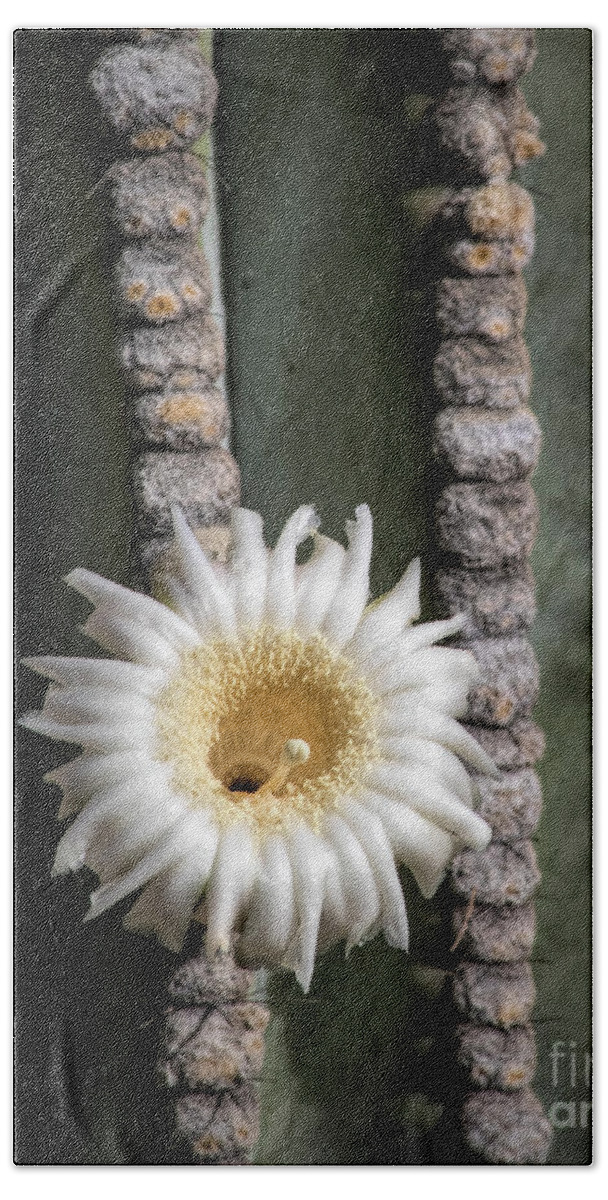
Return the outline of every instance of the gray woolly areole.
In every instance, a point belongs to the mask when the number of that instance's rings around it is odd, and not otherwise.
[[[221,444],[227,436],[230,428],[230,416],[226,398],[218,387],[203,386],[198,389],[179,389],[156,393],[145,393],[136,397],[134,403],[135,425],[135,438],[147,447],[164,447],[176,451],[197,450]]]
[[[501,774],[500,779],[492,780],[477,775],[476,780],[478,792],[478,811],[492,827],[494,838],[500,842],[512,842],[531,837],[536,830],[540,818],[542,805],[542,793],[537,773],[528,767],[513,768]],[[521,730],[522,722],[517,722],[513,724]]]
[[[174,237],[185,237],[189,245],[198,237],[209,208],[208,188],[200,161],[192,154],[169,153],[139,158],[115,164],[109,175],[110,193],[113,219],[123,238]]]
[[[162,537],[172,532],[171,506],[178,503],[193,526],[213,524],[222,518],[227,519],[230,509],[239,501],[240,477],[238,468],[231,454],[223,448],[212,448],[206,451],[177,453],[166,450],[162,453],[146,452],[137,458],[134,465],[134,489],[141,535]]]
[[[526,961],[518,963],[495,963],[491,965],[477,962],[464,962],[456,969],[454,981],[454,997],[457,1009],[461,1016],[477,1024],[507,1029],[525,1024],[529,1021],[536,996],[536,991],[530,964]]]
[[[529,958],[533,946],[536,930],[535,908],[533,902],[513,906],[490,904],[486,907],[479,903],[471,916],[467,908],[455,908],[453,912],[452,930],[455,937],[461,937],[462,952],[468,959],[489,962],[504,962],[519,961]]]
[[[467,721],[486,725],[508,726],[518,717],[530,716],[538,696],[539,684],[539,674],[538,665],[530,642],[524,637],[512,638],[485,638],[463,643],[474,656],[480,668],[480,678],[469,694]]]
[[[536,466],[540,452],[541,432],[536,418],[531,410],[522,406],[512,412],[502,413],[494,411],[461,409],[455,406],[443,409],[438,415],[435,424],[435,447],[437,455],[444,458],[447,466],[458,478],[486,480],[498,483],[529,476]]]
[[[528,1024],[506,1031],[487,1027],[463,1026],[457,1030],[458,1048],[457,1056],[459,1064],[466,1070],[475,1086],[482,1088],[497,1088],[505,1092],[517,1091],[531,1083],[536,1067],[536,1051],[533,1030]]]
[[[543,755],[545,750],[545,737],[543,732],[534,721],[523,718],[514,720],[508,728],[491,728],[480,725],[465,726],[494,761],[497,767],[511,770],[523,767],[533,766]]]
[[[116,279],[118,295],[127,315],[138,321],[146,320],[156,325],[177,321],[194,314],[208,312],[212,299],[212,285],[208,263],[202,250],[183,241],[140,239],[136,245],[127,246],[121,254],[116,267]]]
[[[467,638],[508,636],[522,632],[530,627],[536,614],[535,591],[533,575],[528,565],[516,560],[501,570],[479,572],[457,568],[438,572],[436,576],[436,587],[441,604],[451,611],[461,612],[464,616],[463,636]]]
[[[526,839],[509,844],[494,841],[483,851],[475,853],[465,850],[455,857],[452,869],[452,887],[459,896],[469,898],[474,892],[476,902],[481,905],[522,905],[530,899],[540,880],[540,874],[533,845]]]
[[[533,488],[526,482],[497,483],[450,483],[442,492],[436,507],[437,535],[440,548],[446,552],[457,556],[465,566],[475,569],[496,569],[529,556],[536,537],[538,522],[538,507]]]
[[[517,1165],[523,1163],[538,1165],[545,1163],[552,1134],[551,1126],[538,1099],[529,1088],[513,1093],[489,1090],[471,1094],[466,1098],[463,1108],[463,1126],[467,1140],[471,1148],[493,1164]]]
[[[534,30],[499,28],[495,29],[457,29],[447,31],[443,37],[443,47],[448,58],[451,75],[463,84],[478,77],[493,85],[512,82],[531,69],[536,57],[536,50]]]
[[[450,88],[437,106],[435,117],[441,145],[476,181],[505,182],[512,170],[523,165],[545,150],[538,136],[538,121],[527,108],[523,94],[518,87],[492,88],[482,84]]]
[[[118,133],[130,135],[131,145],[142,151],[167,150],[170,146],[189,145],[209,129],[215,105],[217,86],[213,72],[201,55],[195,39],[177,36],[157,45],[123,45],[111,49],[101,56],[90,76],[91,85],[106,116]]]
[[[510,409],[526,402],[529,397],[531,384],[531,369],[529,356],[525,342],[517,336],[506,342],[492,343],[469,337],[450,338],[441,343],[434,361],[433,375],[435,387],[443,402],[458,405],[478,405],[490,408]]]
[[[437,298],[437,320],[443,336],[480,336],[491,342],[501,343],[522,332],[524,326],[527,298],[525,286],[520,276],[495,278],[444,278],[439,286]]]
[[[127,373],[127,379],[135,390],[146,390],[165,385],[174,373],[185,369],[198,371],[210,382],[214,382],[224,368],[224,350],[222,334],[214,318],[204,313],[198,317],[188,317],[178,323],[158,327],[142,326],[132,330],[123,343],[122,361]]]

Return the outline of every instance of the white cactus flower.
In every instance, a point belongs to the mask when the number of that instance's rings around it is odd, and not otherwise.
[[[396,865],[406,864],[426,898],[434,894],[456,849],[486,847],[491,831],[474,810],[474,789],[463,762],[482,772],[495,771],[485,752],[454,718],[463,715],[477,667],[470,653],[433,644],[460,629],[460,618],[412,626],[419,613],[419,561],[413,562],[391,593],[367,608],[373,525],[368,507],[361,505],[347,527],[348,548],[318,534],[313,509],[303,506],[289,519],[273,550],[265,548],[260,515],[238,508],[232,515],[233,551],[227,568],[210,563],[179,509],[174,510],[173,568],[164,580],[171,607],[78,568],[66,580],[95,605],[83,631],[117,658],[38,657],[26,663],[51,680],[42,711],[28,714],[22,723],[50,738],[80,744],[83,754],[46,776],[64,790],[59,818],[75,817],[58,845],[55,874],[88,866],[99,876],[87,920],[142,888],[125,919],[127,927],[155,933],[164,945],[178,951],[193,915],[205,922],[207,953],[234,950],[245,963],[287,966],[307,990],[318,951],[343,938],[349,949],[381,931],[392,946],[408,948],[408,923]],[[296,567],[296,549],[312,532],[315,545],[308,563]]]

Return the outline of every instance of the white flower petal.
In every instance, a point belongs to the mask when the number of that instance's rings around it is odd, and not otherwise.
[[[83,724],[97,722],[121,724],[127,716],[132,720],[150,723],[154,722],[154,708],[145,697],[100,687],[52,687],[48,689],[42,710],[48,719],[61,723]]]
[[[167,680],[167,674],[161,669],[143,666],[138,664],[107,659],[76,657],[38,656],[22,660],[24,664],[37,673],[65,686],[71,685],[85,687],[92,686],[112,688],[117,691],[132,692],[148,696],[160,690]]]
[[[83,568],[75,568],[65,578],[65,582],[85,597],[97,607],[108,608],[118,617],[124,617],[128,628],[134,623],[148,629],[178,649],[187,649],[197,644],[198,638],[191,626],[169,608],[150,597],[117,584]]]
[[[454,718],[461,718],[465,716],[468,708],[468,699],[470,688],[466,681],[448,680],[440,680],[434,685],[416,690],[416,698],[422,703],[441,711]]]
[[[375,814],[356,803],[350,801],[342,806],[342,816],[349,825],[365,850],[373,872],[382,904],[382,928],[388,944],[407,951],[409,943],[409,928],[403,895],[390,845],[381,822]]]
[[[90,906],[84,918],[87,922],[99,916],[160,873],[168,864],[174,860],[175,848],[170,842],[163,842],[155,845],[140,857],[135,867],[111,881],[105,882],[90,895]]]
[[[318,631],[334,598],[340,579],[346,551],[338,542],[315,533],[315,545],[313,554],[302,570],[297,589],[295,623],[295,627],[303,634],[314,633]]]
[[[456,844],[451,835],[408,806],[367,790],[362,797],[362,803],[371,808],[381,820],[397,860],[405,864],[413,874],[423,896],[429,898],[434,895],[445,874],[446,867],[454,855]]]
[[[434,647],[406,656],[394,655],[391,660],[379,669],[367,672],[370,683],[377,694],[384,697],[416,690],[418,700],[432,707],[439,708],[453,716],[460,716],[466,712],[469,691],[479,676],[479,668],[473,656],[465,651],[440,647]]]
[[[183,584],[172,575],[164,571],[159,571],[159,579],[162,589],[172,609],[192,626],[203,639],[213,635],[213,623],[202,615],[201,606]]]
[[[471,685],[467,679],[450,678],[439,675],[434,681],[430,677],[425,686],[399,688],[390,686],[373,688],[383,700],[395,701],[414,699],[418,704],[438,711],[455,718],[461,718],[466,715]],[[397,676],[397,671],[394,672],[393,681]]]
[[[284,838],[274,835],[266,839],[261,848],[258,875],[253,889],[249,913],[239,945],[239,952],[249,961],[279,964],[294,933],[295,919],[294,892],[292,870]]]
[[[191,863],[172,864],[163,874],[148,883],[139,897],[123,919],[123,926],[132,931],[155,934],[162,945],[174,952],[180,952],[189,925],[192,918],[193,908],[202,890],[200,872]]]
[[[466,616],[461,612],[450,618],[427,622],[406,630],[402,633],[398,641],[399,652],[409,653],[417,650],[424,649],[440,641],[461,631],[466,621]]]
[[[263,540],[263,522],[260,515],[247,509],[235,508],[231,514],[231,523],[233,542],[230,573],[232,581],[236,614],[239,625],[247,627],[257,627],[260,623],[264,610],[268,569],[268,553]]]
[[[484,820],[457,799],[454,795],[431,778],[426,770],[389,763],[381,763],[372,765],[368,775],[370,788],[397,800],[401,800],[473,849],[484,849],[491,837],[491,830]]]
[[[190,811],[179,801],[172,807],[159,788],[155,792],[157,799],[156,805],[149,789],[147,800],[143,800],[141,792],[132,802],[134,822],[125,830],[124,823],[116,819],[102,823],[89,843],[86,854],[86,865],[97,874],[102,884],[114,882],[124,876],[142,855],[169,838],[173,847],[172,863],[177,863],[188,854],[195,853],[200,825],[207,831],[212,828],[207,814]]]
[[[118,903],[131,893],[141,887],[156,875],[160,873],[172,859],[173,851],[166,846],[156,846],[141,857],[135,866],[130,871],[111,882],[103,883],[90,897],[90,906],[83,919],[86,922],[93,920]]]
[[[377,689],[383,693],[410,688],[427,687],[443,680],[453,680],[464,681],[470,686],[479,676],[479,667],[472,654],[463,650],[436,646],[408,654],[395,653],[390,661],[381,667],[370,670],[366,673]]]
[[[325,888],[325,878],[329,870],[336,869],[335,856],[319,837],[300,821],[290,830],[287,843],[293,873],[295,897],[298,916],[298,926],[294,939],[283,960],[282,965],[294,971],[303,990],[307,993],[313,975],[318,934]]]
[[[393,639],[375,640],[371,637],[364,636],[363,624],[366,619],[365,614],[359,629],[349,644],[348,651],[365,675],[374,669],[378,670],[396,658],[400,660],[406,658],[417,651],[428,649],[436,642],[460,631],[466,618],[461,614],[447,620],[428,622],[406,629]],[[368,609],[369,616],[374,614],[374,605]]]
[[[180,860],[186,850],[199,843],[202,825],[207,832],[211,828],[210,824],[204,817],[202,822],[198,813],[186,813],[181,819],[166,835],[155,842],[141,857],[133,868],[111,881],[105,882],[90,896],[90,907],[84,919],[87,921],[93,919],[159,874],[168,866]]]
[[[378,601],[371,605],[364,615],[348,650],[362,662],[367,661],[377,648],[388,642],[393,643],[400,635],[404,627],[419,616],[420,610],[419,594],[420,586],[420,559],[416,558],[409,565],[400,580],[393,589]]]
[[[169,670],[175,669],[179,660],[178,653],[172,644],[153,630],[132,620],[117,612],[111,604],[104,604],[95,609],[81,628],[82,632],[115,656],[148,666],[165,668]]]
[[[210,826],[206,838],[189,847],[187,856],[175,863],[167,870],[149,883],[124,918],[123,923],[126,928],[156,934],[162,944],[174,952],[181,950],[185,935],[193,916],[193,911],[205,887],[215,855],[218,841],[217,831]]]
[[[289,518],[269,558],[265,619],[278,629],[287,629],[293,625],[296,609],[295,565],[297,547],[316,529],[319,522],[312,506],[302,506]]]
[[[123,926],[132,931],[155,934],[162,945],[174,952],[180,952],[193,913],[193,909],[202,891],[200,873],[190,862],[175,864],[148,883],[134,904],[123,918]]]
[[[100,798],[96,805],[90,804],[76,819],[70,826],[58,844],[51,874],[55,876],[78,870],[85,864],[87,848],[94,833],[102,818]]]
[[[348,935],[350,931],[350,916],[345,893],[338,864],[335,870],[329,869],[325,877],[325,883],[321,916],[317,942],[317,954],[321,953],[327,948]]]
[[[254,845],[250,831],[243,822],[229,828],[222,833],[210,876],[206,898],[207,931],[205,945],[209,958],[218,953],[229,953],[232,930],[248,903],[258,868],[258,852]]]
[[[174,541],[173,550],[177,560],[177,582],[185,589],[201,636],[207,636],[209,632],[229,634],[236,630],[236,619],[232,600],[219,572],[215,569],[205,554],[178,505],[171,508],[174,527]]]
[[[387,737],[404,735],[421,737],[444,745],[478,771],[496,778],[499,774],[495,765],[479,744],[456,720],[420,702],[414,698],[392,697],[386,700],[378,720],[378,732],[380,736]]]
[[[347,521],[348,548],[345,556],[337,590],[322,627],[322,631],[332,646],[340,648],[351,639],[359,623],[369,595],[369,570],[372,547],[372,518],[368,505],[361,505],[355,509],[355,522]]]
[[[150,758],[143,752],[132,750],[118,752],[111,754],[83,754],[67,763],[48,772],[44,777],[45,782],[55,784],[63,790],[63,798],[58,814],[58,820],[64,819],[76,812],[97,792],[105,789],[121,781],[127,782],[139,778],[153,770],[168,778],[170,766],[163,764],[152,764]]]
[[[79,870],[85,864],[106,878],[121,869],[120,864],[171,830],[183,815],[183,805],[168,792],[165,773],[151,765],[150,769],[136,778],[124,780],[97,793],[70,826],[59,842],[52,871],[53,875]]]
[[[349,919],[348,926],[347,953],[355,945],[361,944],[365,939],[378,930],[381,907],[380,898],[374,875],[363,847],[345,821],[335,813],[329,813],[325,820],[324,833],[335,852],[338,861],[341,881]]]
[[[155,739],[154,730],[146,723],[137,722],[107,723],[98,722],[87,724],[62,724],[51,720],[37,710],[24,715],[20,720],[20,725],[54,740],[74,743],[80,745],[86,750],[111,752],[128,748],[148,750],[151,754]]]
[[[475,790],[472,780],[459,758],[452,752],[437,742],[433,742],[422,738],[401,736],[381,739],[380,744],[383,757],[390,762],[406,766],[410,764],[421,766],[438,777],[468,808],[473,806]]]

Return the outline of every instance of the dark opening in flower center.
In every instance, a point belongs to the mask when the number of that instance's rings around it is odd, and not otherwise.
[[[258,824],[274,824],[294,809],[305,815],[317,814],[360,782],[362,770],[376,754],[375,702],[365,682],[354,675],[349,660],[334,652],[321,636],[304,640],[292,630],[281,632],[264,627],[241,638],[215,642],[185,653],[173,678],[156,703],[161,758],[174,764],[174,783],[196,803],[212,807],[224,821],[249,816]]]
[[[234,777],[224,781],[229,791],[235,793],[244,792],[242,793],[254,794],[267,780],[268,774],[260,774],[256,776],[250,773],[247,774],[238,774]]]

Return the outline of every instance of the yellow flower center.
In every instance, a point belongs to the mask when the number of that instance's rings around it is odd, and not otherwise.
[[[231,638],[202,645],[183,655],[177,672],[157,699],[157,724],[160,758],[173,764],[173,786],[198,806],[210,807],[223,825],[244,818],[261,831],[274,829],[297,814],[317,828],[322,812],[360,784],[366,766],[379,755],[375,730],[376,702],[365,682],[354,674],[350,663],[319,636],[303,639],[293,631],[281,632],[265,627],[239,639]]]

